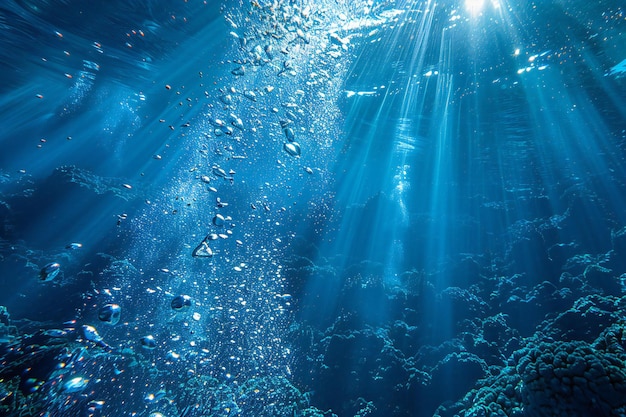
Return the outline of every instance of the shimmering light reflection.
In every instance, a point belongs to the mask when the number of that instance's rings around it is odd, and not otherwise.
[[[395,28],[386,32],[374,43],[364,46],[347,83],[346,143],[337,159],[335,172],[341,173],[337,196],[340,205],[355,208],[343,219],[340,236],[323,252],[345,254],[347,266],[362,260],[383,265],[385,279],[411,269],[427,271],[428,279],[439,288],[446,288],[455,278],[446,272],[451,258],[464,251],[500,250],[515,238],[506,233],[537,204],[548,201],[552,212],[559,216],[567,209],[560,194],[553,191],[552,184],[586,178],[620,167],[611,157],[614,151],[606,139],[610,134],[599,114],[594,110],[589,97],[577,88],[561,88],[569,82],[560,71],[564,68],[576,75],[578,63],[572,66],[571,34],[556,34],[554,39],[542,40],[524,29],[535,13],[514,8],[506,1],[468,0],[464,3],[466,15],[481,16],[481,31],[472,19],[459,18],[456,9],[429,2],[418,12],[408,11],[399,17]],[[442,334],[453,324],[444,311],[434,315]],[[504,212],[494,217],[485,207],[496,201]],[[385,91],[373,92],[374,85],[387,85]],[[540,271],[530,270],[532,276],[541,276]],[[373,91],[367,96],[356,91]],[[593,67],[585,69],[603,75]],[[530,258],[525,266],[537,263]],[[616,202],[622,200],[615,191]],[[607,83],[599,77],[599,85]]]
[[[352,395],[392,379],[369,372],[387,351],[417,372],[412,361],[443,341],[458,338],[450,346],[473,349],[461,339],[472,314],[493,314],[515,320],[486,290],[507,275],[524,282],[548,279],[545,244],[611,243],[609,232],[626,224],[624,193],[617,185],[626,175],[617,139],[626,140],[624,95],[615,79],[626,72],[626,58],[607,41],[606,18],[594,20],[541,2],[517,9],[497,0],[457,0],[453,6],[428,0],[387,2],[301,2],[252,2],[247,10],[235,2],[223,12],[228,25],[205,26],[169,56],[206,51],[187,62],[161,60],[143,88],[103,88],[108,68],[83,59],[63,92],[42,82],[15,97],[33,100],[34,123],[58,113],[73,124],[62,123],[45,136],[29,134],[40,159],[30,157],[27,168],[50,172],[71,145],[78,158],[93,148],[102,166],[126,162],[120,181],[67,168],[56,174],[73,181],[73,193],[40,193],[40,206],[26,222],[53,250],[23,257],[51,300],[52,283],[92,281],[81,308],[81,320],[64,323],[83,330],[82,337],[98,348],[130,355],[101,355],[87,343],[73,362],[57,374],[56,385],[78,398],[83,388],[97,392],[94,408],[104,399],[114,405],[120,388],[130,387],[129,414],[148,414],[148,407],[170,407],[165,415],[259,415],[276,415],[274,397],[255,394],[282,392],[262,380],[301,382],[317,389],[314,399],[341,415],[357,415],[341,409]],[[81,252],[101,250],[94,224],[115,230],[110,255],[102,253],[94,267],[82,269]],[[422,408],[417,381],[400,375],[396,398],[404,391]],[[26,117],[8,117],[10,136],[20,137],[15,129]],[[83,199],[79,187],[87,186],[98,199]],[[348,354],[333,364],[332,347]],[[57,113],[54,96],[68,97]],[[198,390],[179,391],[185,382],[197,384]],[[303,415],[294,404],[284,415]],[[160,372],[145,379],[148,364]],[[86,112],[94,104],[111,112]],[[56,229],[43,227],[58,214]],[[1,172],[0,183],[17,175]],[[125,360],[145,357],[144,365]],[[569,221],[586,227],[560,227]],[[12,201],[29,201],[27,192]],[[472,301],[474,293],[490,305]],[[459,312],[467,299],[470,312]],[[21,153],[10,156],[24,164]],[[64,407],[55,414],[72,414]]]

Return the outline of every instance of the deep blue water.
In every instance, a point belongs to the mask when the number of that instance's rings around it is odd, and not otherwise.
[[[352,1],[111,0],[103,3],[72,0],[8,0],[0,5],[0,126],[0,414],[10,416],[234,416],[337,417],[626,416],[626,293],[626,11],[619,1],[548,0]],[[105,313],[119,308],[119,323]]]

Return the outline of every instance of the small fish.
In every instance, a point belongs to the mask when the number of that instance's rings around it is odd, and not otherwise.
[[[74,250],[79,249],[83,247],[82,243],[71,243],[65,246],[66,249]]]

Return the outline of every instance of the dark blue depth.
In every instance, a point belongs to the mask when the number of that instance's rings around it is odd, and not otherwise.
[[[8,0],[0,6],[0,125],[0,415],[14,416],[467,417],[626,416],[626,300],[624,282],[626,271],[626,13],[619,1],[454,0],[450,1],[182,0],[88,2],[76,0]]]

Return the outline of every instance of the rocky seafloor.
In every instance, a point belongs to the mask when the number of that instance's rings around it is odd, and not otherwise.
[[[340,316],[331,324],[315,318],[293,326],[293,333],[304,354],[294,384],[314,390],[313,403],[323,409],[330,408],[339,415],[470,417],[491,416],[541,417],[556,416],[626,416],[626,335],[624,324],[626,301],[623,284],[626,268],[626,229],[615,225],[591,232],[584,220],[590,205],[605,219],[611,218],[590,195],[579,190],[562,195],[566,209],[561,216],[548,215],[518,222],[510,228],[512,239],[501,254],[462,255],[442,266],[437,272],[409,271],[402,275],[402,290],[389,290],[382,281],[382,265],[360,262],[356,280],[345,279],[348,272],[325,265],[317,265],[308,258],[294,259],[292,273],[294,292],[311,290],[305,283],[314,280],[331,282],[338,277],[344,277]],[[364,311],[382,306],[384,315],[368,316]],[[319,301],[323,294],[308,294],[307,299]],[[366,300],[365,309],[349,300]],[[600,244],[589,236],[601,234]],[[315,310],[315,301],[303,309]],[[298,284],[296,277],[307,277]]]
[[[559,217],[548,211],[532,220],[521,219],[509,228],[508,242],[499,253],[461,254],[430,271],[414,269],[403,272],[394,287],[382,280],[384,266],[375,260],[357,259],[352,263],[344,257],[324,258],[312,242],[302,242],[285,261],[284,273],[292,299],[292,319],[283,339],[295,355],[289,374],[254,376],[235,385],[201,374],[174,373],[167,364],[156,363],[149,352],[131,349],[112,351],[88,341],[75,332],[58,331],[59,323],[13,319],[5,307],[0,315],[0,414],[10,416],[43,415],[108,415],[126,410],[140,415],[193,417],[198,416],[407,416],[468,417],[491,416],[626,416],[626,333],[624,327],[626,308],[623,280],[626,269],[626,229],[613,222],[591,234],[581,224],[588,214],[589,194],[573,193],[564,196],[565,210]],[[335,288],[336,304],[333,314],[315,315],[320,300],[328,297],[328,288]],[[116,403],[115,391],[140,384],[149,395],[130,395]],[[5,263],[14,259],[20,248],[3,251]],[[104,262],[92,265],[91,275],[111,266]],[[506,210],[487,204],[483,210]],[[366,205],[359,215],[368,216]],[[423,228],[418,222],[410,227]]]

